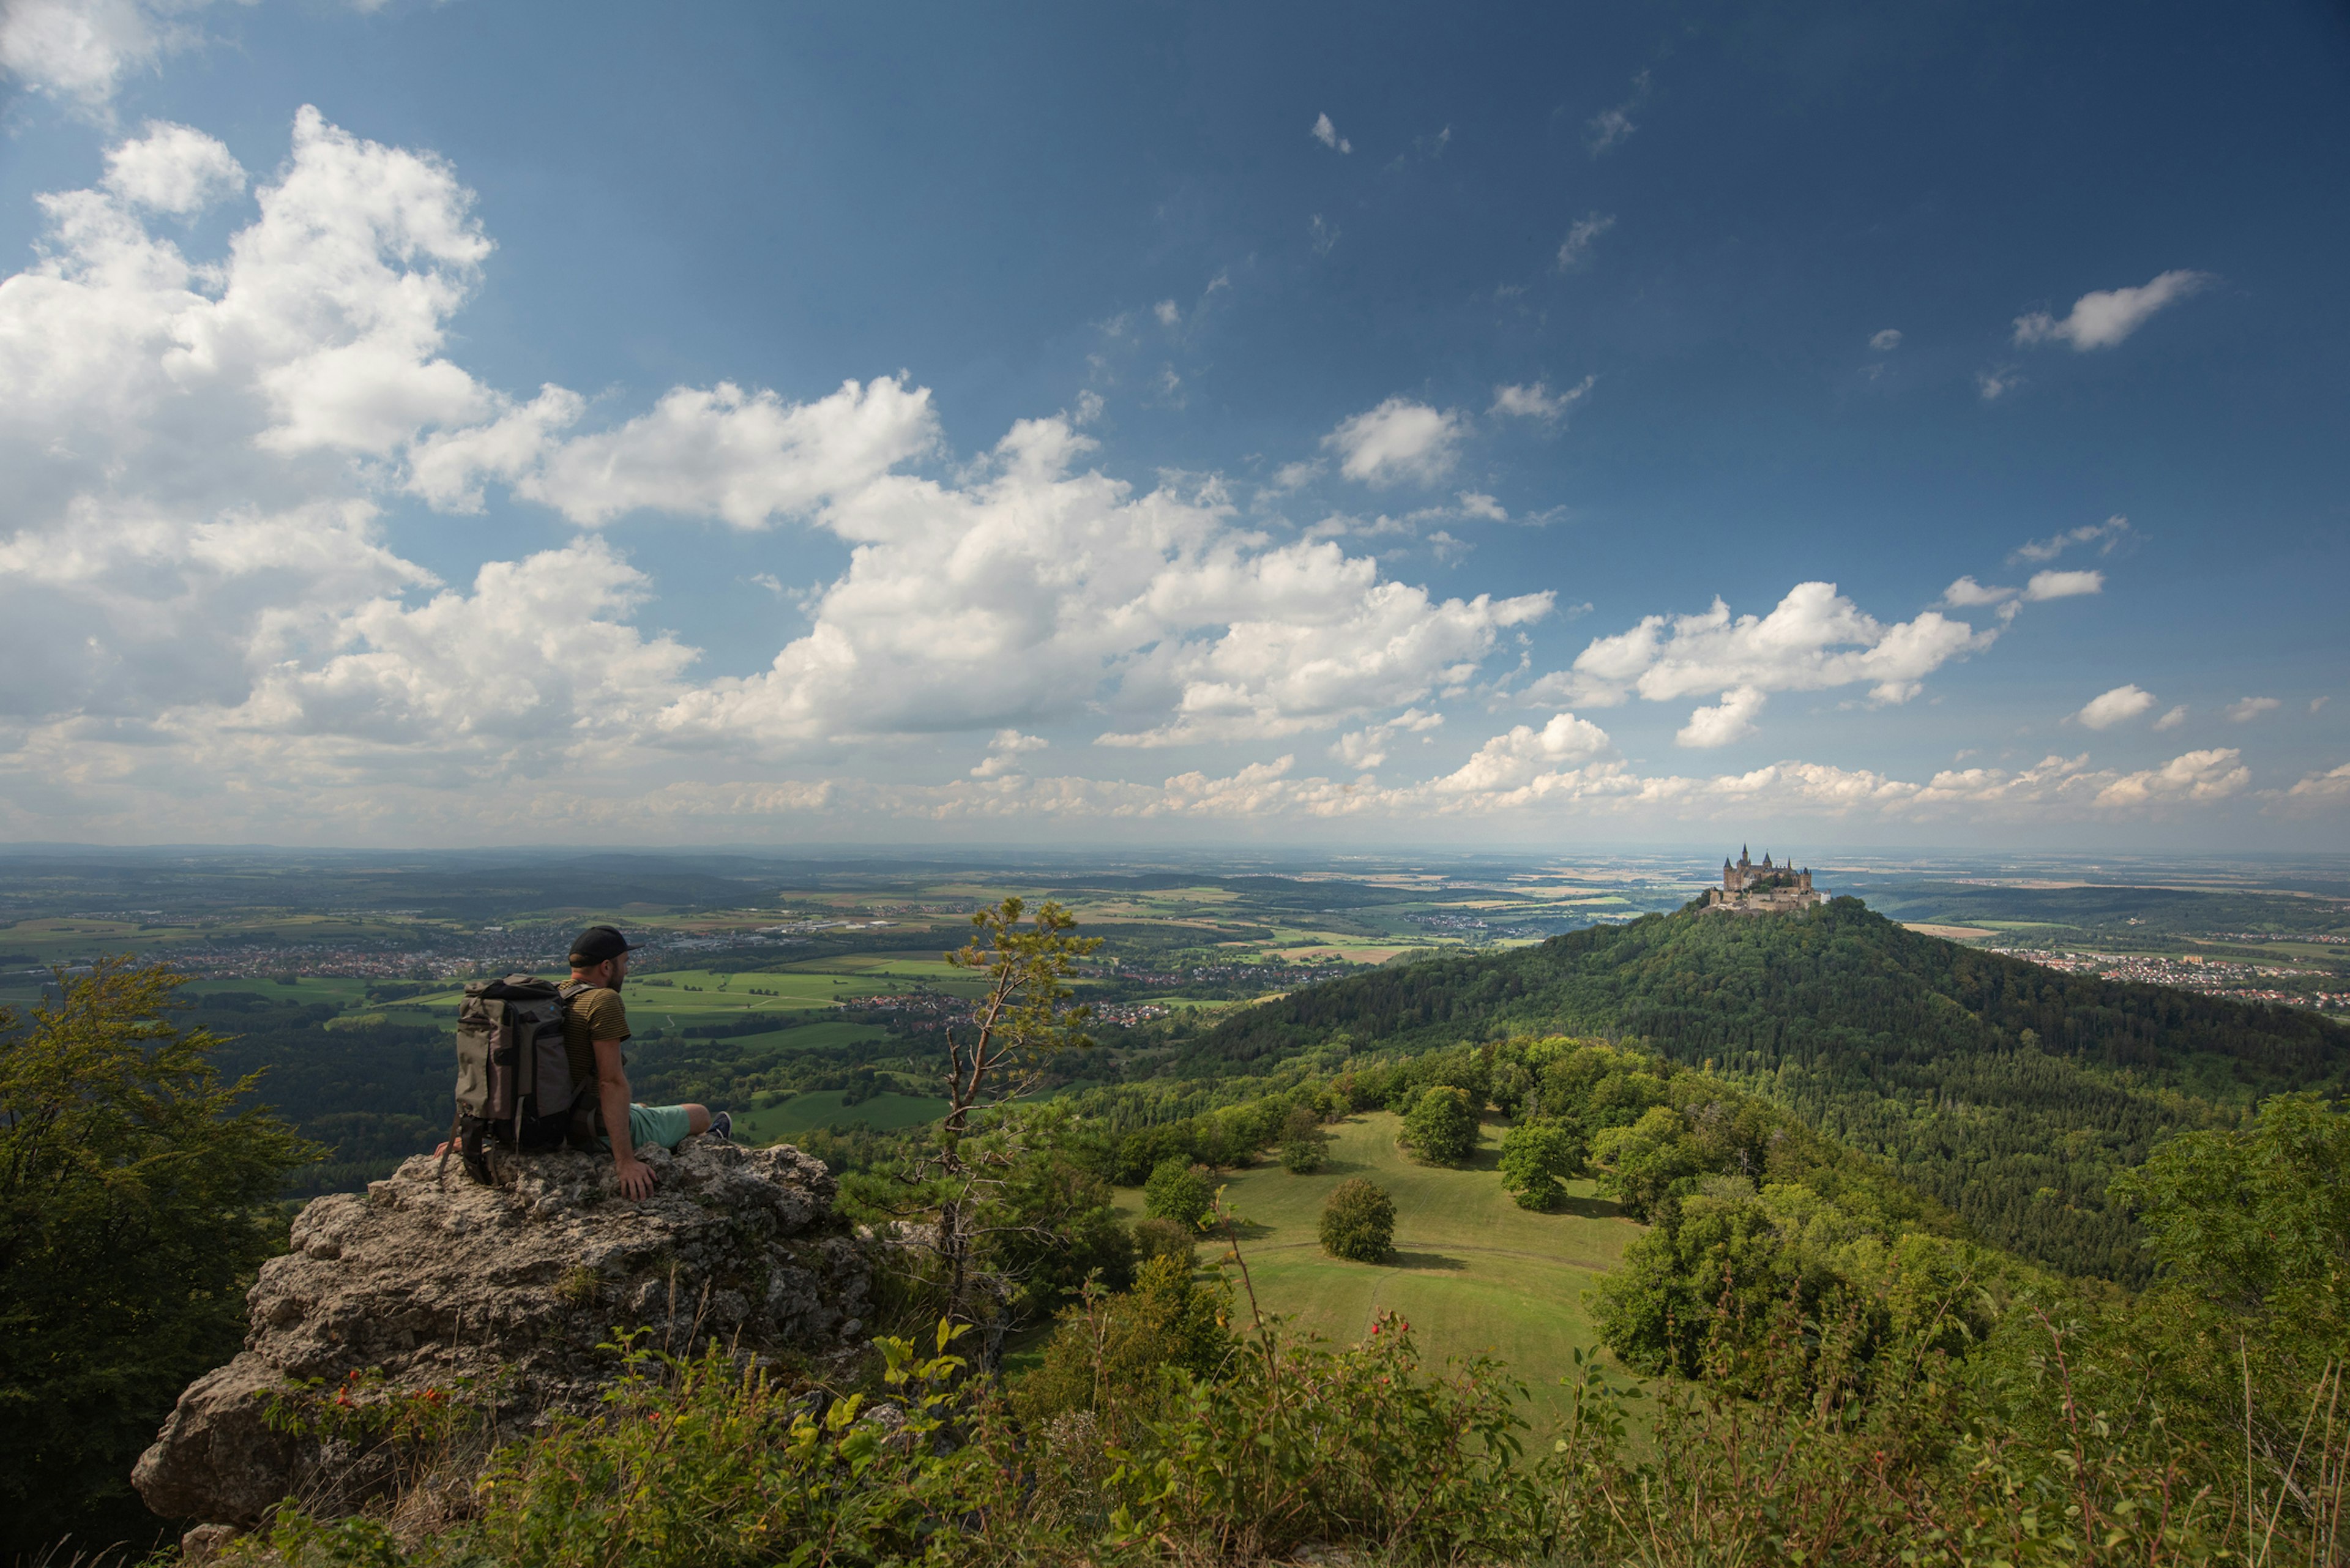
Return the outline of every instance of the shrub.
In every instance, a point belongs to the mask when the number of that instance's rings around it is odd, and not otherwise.
[[[1024,1151],[1003,1174],[983,1210],[982,1238],[973,1251],[983,1264],[1015,1282],[1008,1301],[1017,1323],[1042,1323],[1073,1296],[1088,1276],[1097,1277],[1107,1289],[1122,1290],[1131,1282],[1135,1261],[1131,1241],[1102,1179],[1081,1168],[1069,1152],[1048,1145]],[[1039,1141],[1053,1136],[1054,1128],[1038,1129]]]
[[[996,1434],[984,1380],[967,1377],[963,1359],[949,1353],[958,1330],[941,1324],[934,1357],[897,1338],[877,1341],[887,1361],[877,1399],[861,1393],[841,1397],[742,1369],[717,1349],[692,1362],[653,1356],[630,1334],[619,1340],[627,1371],[598,1416],[563,1416],[531,1439],[500,1449],[471,1501],[470,1516],[431,1531],[396,1532],[376,1516],[323,1521],[290,1506],[276,1513],[269,1529],[230,1544],[225,1562],[324,1568],[453,1568],[494,1563],[522,1568],[752,1568],[782,1561],[857,1563],[920,1561],[942,1530],[983,1537],[991,1520],[1023,1521],[1004,1467],[988,1446]]]
[[[1222,1366],[1232,1346],[1222,1324],[1229,1313],[1229,1292],[1219,1284],[1194,1282],[1189,1264],[1178,1258],[1161,1255],[1142,1265],[1132,1292],[1114,1295],[1096,1291],[1061,1315],[1037,1368],[1020,1380],[1012,1392],[1013,1408],[1033,1429],[1071,1411],[1089,1411],[1098,1418],[1105,1439],[1121,1443],[1167,1407],[1160,1386],[1161,1368],[1178,1368],[1197,1377],[1213,1376]]]
[[[1513,1406],[1524,1389],[1491,1358],[1478,1357],[1433,1377],[1420,1372],[1407,1324],[1387,1313],[1357,1346],[1336,1348],[1309,1342],[1246,1342],[1218,1386],[1188,1386],[1177,1418],[1157,1424],[1140,1455],[1113,1476],[1112,1545],[1141,1551],[1135,1560],[1182,1562],[1294,1562],[1309,1543],[1344,1542],[1370,1549],[1349,1556],[1395,1563],[1523,1562],[1545,1556],[1542,1501],[1530,1469],[1517,1463],[1524,1423]]]
[[[1383,1189],[1357,1177],[1340,1183],[1326,1199],[1319,1226],[1320,1243],[1332,1256],[1369,1262],[1382,1262],[1391,1252],[1395,1216],[1393,1202]]]
[[[1316,1137],[1290,1139],[1282,1146],[1280,1156],[1284,1167],[1293,1174],[1310,1174],[1319,1170],[1327,1160],[1328,1147],[1326,1137]]]
[[[1145,1211],[1149,1217],[1170,1220],[1190,1228],[1196,1228],[1213,1204],[1213,1192],[1205,1177],[1180,1156],[1162,1159],[1145,1183]]]
[[[1466,1161],[1477,1140],[1479,1123],[1465,1089],[1440,1085],[1424,1091],[1404,1119],[1403,1142],[1421,1160],[1439,1165],[1459,1165]]]
[[[1503,1137],[1499,1165],[1504,1186],[1521,1208],[1544,1211],[1553,1208],[1565,1193],[1560,1182],[1581,1172],[1584,1152],[1582,1141],[1572,1127],[1555,1122],[1534,1121],[1513,1128]]]
[[[1138,1266],[1146,1265],[1154,1259],[1168,1257],[1178,1259],[1187,1270],[1197,1268],[1196,1231],[1172,1220],[1161,1218],[1148,1218],[1135,1223],[1133,1236]]]

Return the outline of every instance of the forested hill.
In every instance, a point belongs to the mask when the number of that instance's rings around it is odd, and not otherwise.
[[[1358,1048],[1416,1049],[1516,1033],[1601,1033],[1638,1038],[1676,1061],[1714,1068],[1755,1088],[1835,1137],[1899,1162],[1911,1180],[1953,1207],[1983,1239],[2067,1272],[2137,1280],[2145,1269],[2134,1226],[2106,1206],[2106,1182],[2173,1127],[2230,1119],[2257,1096],[2294,1087],[2340,1088],[2350,1071],[2350,1028],[2310,1013],[2056,971],[1912,932],[1846,897],[1804,914],[1741,917],[1685,912],[1576,932],[1501,955],[1437,958],[1315,987],[1234,1015],[1199,1040],[1198,1053],[1230,1064],[1261,1060],[1346,1036]]]

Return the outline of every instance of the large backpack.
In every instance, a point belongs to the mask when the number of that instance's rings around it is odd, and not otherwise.
[[[580,981],[559,985],[532,976],[516,974],[465,985],[456,1030],[456,1118],[453,1141],[472,1179],[486,1184],[491,1179],[484,1143],[486,1138],[524,1153],[572,1146],[593,1149],[595,1083],[575,1083],[565,1039],[564,1019],[573,994],[589,988]]]

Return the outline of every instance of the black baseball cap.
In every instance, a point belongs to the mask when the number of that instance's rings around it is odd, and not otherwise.
[[[582,968],[598,964],[646,945],[630,943],[617,929],[608,925],[597,925],[587,929],[577,937],[571,945],[569,957],[573,966]]]

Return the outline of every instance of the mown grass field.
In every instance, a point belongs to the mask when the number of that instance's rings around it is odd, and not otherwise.
[[[1529,1416],[1538,1429],[1563,1418],[1567,1404],[1557,1381],[1571,1366],[1571,1350],[1596,1346],[1597,1335],[1583,1297],[1641,1230],[1580,1182],[1567,1210],[1544,1215],[1518,1209],[1502,1187],[1496,1165],[1501,1127],[1489,1126],[1470,1168],[1451,1169],[1417,1165],[1397,1148],[1398,1116],[1373,1112],[1332,1127],[1334,1158],[1321,1173],[1297,1177],[1271,1163],[1226,1177],[1224,1200],[1247,1224],[1241,1244],[1262,1305],[1298,1328],[1347,1343],[1360,1339],[1379,1310],[1397,1311],[1409,1323],[1428,1364],[1490,1351],[1529,1385]],[[1397,1208],[1396,1256],[1385,1265],[1357,1263],[1324,1255],[1316,1239],[1321,1206],[1335,1185],[1357,1175],[1387,1189]],[[1122,1189],[1118,1202],[1131,1218],[1141,1216],[1140,1191]],[[1206,1242],[1203,1262],[1218,1250]]]

